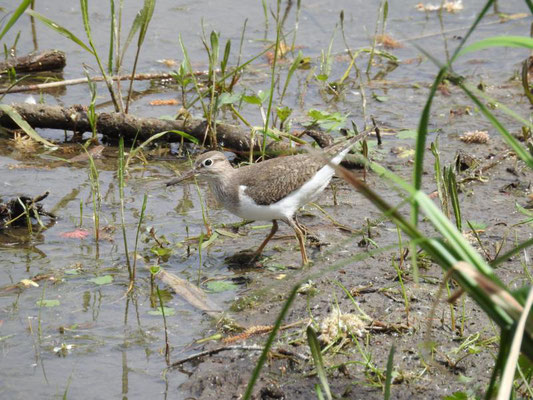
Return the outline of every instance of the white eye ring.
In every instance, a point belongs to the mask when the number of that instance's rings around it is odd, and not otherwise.
[[[204,166],[208,167],[212,165],[213,163],[214,162],[210,159],[206,159],[203,163]]]

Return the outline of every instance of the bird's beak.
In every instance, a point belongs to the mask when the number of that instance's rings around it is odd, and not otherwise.
[[[180,176],[170,180],[166,182],[166,187],[177,184],[185,180],[195,176],[197,175],[197,171],[194,169],[190,169],[184,173]]]

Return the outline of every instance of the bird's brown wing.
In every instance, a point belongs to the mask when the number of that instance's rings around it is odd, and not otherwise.
[[[246,186],[245,194],[251,198],[259,205],[267,205],[275,203],[303,185],[308,180],[326,163],[307,154],[301,154],[268,160],[237,169],[239,184]]]

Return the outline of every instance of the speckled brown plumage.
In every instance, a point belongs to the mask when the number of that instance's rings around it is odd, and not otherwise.
[[[268,205],[276,202],[287,196],[292,192],[300,187],[316,173],[326,163],[321,160],[306,154],[296,155],[272,159],[239,168],[235,171],[235,175],[240,185],[246,186],[245,194],[252,198],[258,205]]]

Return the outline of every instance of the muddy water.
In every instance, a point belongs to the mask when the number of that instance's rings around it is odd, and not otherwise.
[[[116,173],[116,148],[107,148],[97,164],[102,197],[101,226],[108,228],[98,244],[92,234],[92,199],[88,163],[67,164],[54,157],[67,158],[81,153],[76,145],[47,155],[40,146],[23,152],[4,136],[0,144],[0,196],[5,200],[19,194],[35,195],[51,191],[43,205],[60,216],[49,229],[41,231],[36,225],[31,236],[22,228],[0,234],[0,287],[5,288],[0,295],[0,398],[54,397],[89,398],[144,398],[148,396],[179,398],[175,390],[188,376],[175,371],[164,378],[164,330],[162,316],[150,314],[158,305],[147,269],[156,259],[150,250],[156,243],[147,232],[153,227],[159,240],[163,235],[174,253],[161,265],[184,279],[235,277],[223,259],[239,250],[256,246],[266,230],[246,230],[242,238],[221,237],[199,255],[197,245],[187,249],[183,239],[199,235],[203,229],[199,195],[193,184],[166,190],[161,183],[172,174],[168,161],[175,165],[172,157],[153,155],[146,166],[136,161],[130,167],[125,190],[125,224],[129,252],[133,250],[143,195],[148,194],[145,220],[140,233],[138,267],[138,287],[133,298],[125,297],[128,279],[120,219],[120,206]],[[395,130],[414,129],[436,68],[431,62],[421,57],[412,44],[421,45],[442,61],[473,21],[483,2],[471,1],[456,15],[444,13],[441,23],[435,13],[428,14],[415,10],[416,1],[391,1],[386,31],[405,46],[390,51],[404,63],[366,87],[367,115],[374,115],[381,126]],[[244,23],[248,20],[242,56],[243,61],[263,51],[266,38],[273,39],[273,18],[269,15],[267,27],[260,2],[225,1],[158,2],[138,67],[139,72],[169,71],[160,59],[182,60],[178,39],[180,33],[196,69],[206,69],[206,58],[201,41],[202,21],[206,32],[219,31],[223,42],[233,40],[232,63],[236,63],[236,51]],[[340,79],[348,64],[338,23],[339,11],[344,10],[345,36],[351,48],[368,47],[377,16],[377,2],[343,1],[303,1],[295,43],[319,72],[321,51],[325,51],[333,36],[331,80]],[[466,75],[474,82],[485,81],[490,95],[500,99],[515,95],[518,112],[527,117],[527,105],[517,83],[505,84],[527,54],[515,48],[484,51],[460,61],[455,70]],[[360,91],[353,82],[337,99],[314,82],[308,86],[309,69],[296,72],[285,103],[294,108],[294,124],[304,122],[309,108],[341,112],[361,126],[363,122]],[[168,333],[174,359],[190,351],[190,342],[210,332],[211,321],[167,289],[162,296],[174,315],[168,316]],[[434,108],[434,137],[439,132],[444,161],[450,161],[458,144],[457,133],[489,126],[475,111],[472,118],[451,118],[448,111],[470,103],[462,96],[439,97]],[[94,59],[69,41],[37,23],[37,41],[39,49],[58,48],[67,52],[68,64],[62,76],[66,79],[82,77],[84,63],[95,69]],[[131,111],[142,116],[174,115],[177,107],[150,107],[150,100],[180,97],[174,88],[154,87],[142,82],[134,86],[140,94]],[[37,2],[36,9],[84,39],[84,34],[78,4],[61,1]],[[530,19],[519,18],[502,23],[492,14],[475,33],[474,39],[496,35],[528,35]],[[101,54],[107,54],[109,15],[107,1],[90,1],[90,18],[96,46]],[[269,66],[266,57],[260,57],[243,77],[238,91],[255,92],[269,88]],[[49,104],[88,104],[88,88],[80,84],[54,93],[42,93],[41,100]],[[389,151],[394,147],[413,148],[413,139],[391,137],[376,156],[387,165],[407,167],[409,160]],[[4,41],[9,46],[20,29],[17,53],[24,54],[34,49],[28,20],[18,23]],[[237,292],[231,290],[209,296],[224,310]],[[501,5],[501,12],[514,13],[528,12],[522,1],[514,0]],[[220,209],[209,209],[209,218],[218,224],[237,220]],[[125,32],[141,2],[127,2],[124,10]],[[39,287],[8,288],[19,281],[40,275]],[[242,113],[253,125],[261,122],[257,108],[245,106]],[[296,4],[288,12],[284,28],[289,34],[296,24]],[[43,137],[63,141],[63,132],[39,130]],[[22,102],[29,94],[10,94],[3,102]],[[66,234],[84,229],[89,233],[85,238],[65,238]],[[108,100],[103,86],[98,86],[99,103]],[[286,263],[283,254],[274,253],[274,265]],[[111,275],[112,282],[103,284],[90,279]],[[345,219],[358,228],[360,222],[344,214]],[[386,68],[378,62],[371,76]],[[131,53],[124,64],[131,66]],[[1,5],[11,9],[11,1]],[[359,67],[366,68],[366,57]]]

